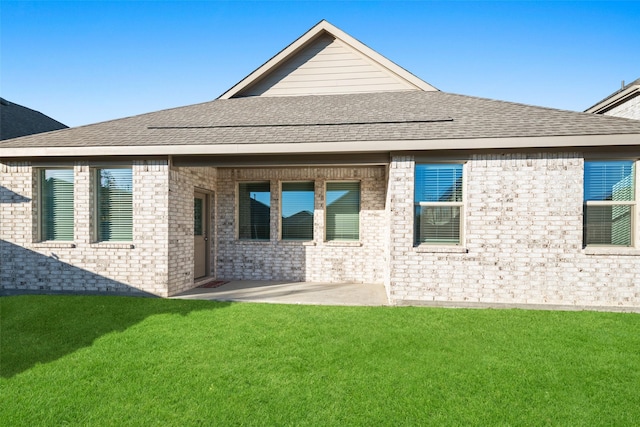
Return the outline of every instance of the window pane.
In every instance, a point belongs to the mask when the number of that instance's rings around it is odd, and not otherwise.
[[[270,240],[270,182],[264,182],[262,183],[240,183],[238,195],[239,197],[239,239]]]
[[[326,240],[359,240],[359,222],[360,200],[360,182],[342,182],[338,183],[326,183]]]
[[[132,241],[132,169],[100,169],[97,174],[99,182],[98,191],[98,239],[101,241]]]
[[[460,206],[415,206],[415,224],[416,242],[421,243],[437,243],[456,244],[460,242]]]
[[[632,206],[615,206],[585,206],[585,227],[584,231],[585,239],[585,244],[615,245],[624,246],[631,246],[632,242],[632,234],[631,230],[633,209]]]
[[[51,170],[42,170],[41,181],[42,201],[41,224],[41,236],[42,240],[72,241],[74,229],[74,173],[73,169],[53,169]]]
[[[281,221],[282,227],[282,239],[289,239],[312,240],[313,236],[314,189],[314,182],[290,182],[282,184],[282,217]]]
[[[199,198],[194,198],[194,236],[203,236],[203,199]]]
[[[634,161],[598,161],[596,162],[585,162],[584,189],[584,201],[634,201]]]
[[[463,164],[420,164],[415,166],[415,202],[462,202],[462,184]]]

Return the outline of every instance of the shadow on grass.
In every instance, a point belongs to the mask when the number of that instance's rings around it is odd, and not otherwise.
[[[183,301],[139,297],[151,295],[137,288],[91,271],[74,266],[64,261],[64,255],[55,248],[49,248],[43,254],[0,239],[0,376],[7,378],[27,370],[37,364],[50,362],[91,344],[100,337],[111,332],[123,331],[150,316],[160,314],[177,314],[186,315],[195,310],[206,310],[224,307],[230,305],[203,301]],[[77,293],[98,293],[98,289],[107,294],[127,296],[81,295]],[[70,291],[75,291],[75,295],[42,295]],[[142,273],[153,275],[155,271],[149,270]],[[19,295],[22,293],[36,293],[40,295]]]
[[[191,301],[112,296],[44,295],[5,296],[0,298],[0,376],[8,378],[25,371],[38,364],[51,362],[82,348],[91,346],[95,340],[106,334],[114,332],[121,332],[153,315],[164,314],[176,314],[185,316],[194,311],[209,310],[227,307],[229,303],[202,301]]]

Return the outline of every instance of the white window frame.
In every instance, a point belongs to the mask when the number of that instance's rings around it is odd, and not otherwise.
[[[639,178],[639,174],[638,167],[640,167],[640,160],[635,159],[615,158],[609,159],[585,158],[584,163],[591,163],[613,161],[633,161],[634,165],[634,174],[633,178],[634,192],[634,201],[616,201],[612,200],[600,201],[590,201],[584,200],[584,187],[583,190],[583,205],[585,208],[585,212],[583,212],[583,248],[605,248],[634,249],[640,246],[639,238],[640,230],[638,230],[640,222],[638,219],[638,200],[640,199]],[[630,234],[630,246],[607,244],[587,243],[585,234],[586,218],[586,209],[590,206],[631,206]],[[583,187],[587,184],[583,181]],[[583,171],[583,180],[585,176]]]
[[[466,188],[467,170],[467,162],[459,161],[427,161],[414,162],[413,193],[414,205],[412,214],[413,222],[413,234],[414,246],[418,246],[432,247],[436,246],[459,247],[464,246],[466,229],[465,224],[465,209],[467,194]],[[415,189],[416,181],[415,172],[418,165],[428,165],[431,164],[454,165],[462,165],[462,181],[461,185],[462,191],[462,201],[456,202],[417,202],[415,199]],[[419,242],[416,235],[416,217],[415,206],[426,207],[459,207],[460,211],[459,220],[459,238],[457,243],[449,242]]]

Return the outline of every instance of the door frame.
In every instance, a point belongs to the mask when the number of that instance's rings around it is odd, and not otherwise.
[[[211,225],[213,208],[212,210],[211,202],[213,198],[213,192],[198,187],[194,187],[193,196],[199,195],[204,196],[204,213],[203,211],[204,223],[203,229],[205,240],[205,275],[200,277],[196,278],[194,272],[194,281],[200,280],[204,278],[213,276],[211,269],[212,234],[212,227]],[[195,272],[195,249],[194,247],[193,266]]]

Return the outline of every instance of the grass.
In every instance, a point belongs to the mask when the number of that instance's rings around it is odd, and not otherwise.
[[[640,315],[617,313],[367,307],[332,307],[219,303],[200,301],[78,296],[21,296],[0,298],[1,322],[0,339],[0,425],[297,425],[640,425]]]

